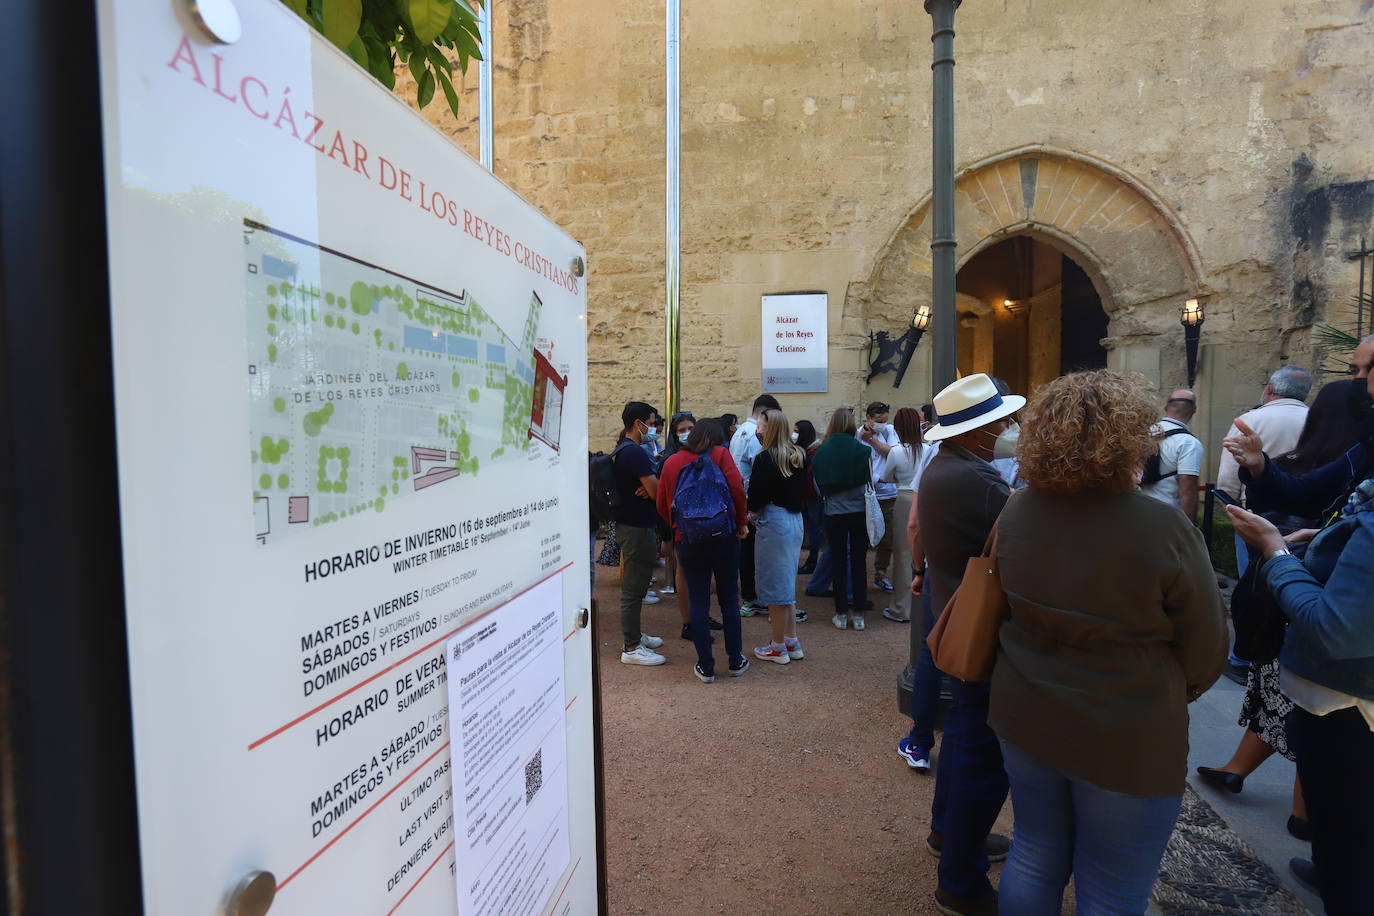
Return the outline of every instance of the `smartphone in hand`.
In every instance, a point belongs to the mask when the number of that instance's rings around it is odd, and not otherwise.
[[[1215,498],[1225,506],[1239,506],[1239,503],[1223,490],[1213,487],[1212,492]]]

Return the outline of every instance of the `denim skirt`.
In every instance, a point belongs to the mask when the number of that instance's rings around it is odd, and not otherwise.
[[[755,577],[758,602],[763,604],[782,605],[795,603],[796,578],[804,532],[804,521],[801,512],[791,512],[779,506],[770,504],[764,507],[756,524],[755,547]]]

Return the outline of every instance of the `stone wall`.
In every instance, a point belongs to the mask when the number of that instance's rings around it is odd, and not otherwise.
[[[1111,318],[1111,365],[1143,372],[1163,389],[1182,383],[1181,297],[1199,294],[1206,303],[1199,428],[1214,444],[1233,415],[1254,403],[1265,375],[1280,362],[1313,360],[1308,326],[1340,318],[1357,278],[1343,252],[1371,217],[1356,184],[1370,180],[1374,135],[1374,23],[1365,0],[1166,0],[1144,3],[983,0],[962,5],[957,21],[957,162],[981,181],[995,176],[998,185],[963,188],[959,259],[1006,232],[1031,232],[1058,245],[1090,272]],[[760,384],[759,296],[766,292],[821,288],[831,299],[830,392],[781,398],[793,415],[819,418],[833,405],[861,403],[874,393],[901,406],[929,400],[929,342],[923,343],[899,393],[886,375],[866,389],[865,343],[870,330],[899,331],[928,289],[921,233],[930,186],[930,19],[910,0],[772,5],[696,0],[684,5],[682,33],[683,405],[700,413],[745,412]],[[645,0],[516,0],[496,4],[497,173],[588,245],[592,441],[609,437],[621,402],[632,397],[663,401],[663,5]],[[465,119],[456,121],[433,106],[425,113],[472,151],[473,71],[465,82]],[[1039,160],[1031,189],[1075,201],[1070,215],[1042,216],[1051,199],[1025,207],[1023,162]],[[1090,179],[1088,187],[1055,183],[1071,173]]]

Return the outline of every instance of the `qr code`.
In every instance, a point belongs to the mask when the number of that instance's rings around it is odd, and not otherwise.
[[[542,748],[525,764],[525,796],[527,805],[542,787],[543,780],[542,763]]]

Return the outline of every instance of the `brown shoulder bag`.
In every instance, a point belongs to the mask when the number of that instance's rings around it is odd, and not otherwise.
[[[1009,606],[1002,586],[996,558],[997,525],[994,524],[981,555],[968,558],[964,578],[939,617],[927,639],[935,665],[941,671],[964,681],[985,682],[990,680],[997,652],[1000,627],[1009,614]]]

